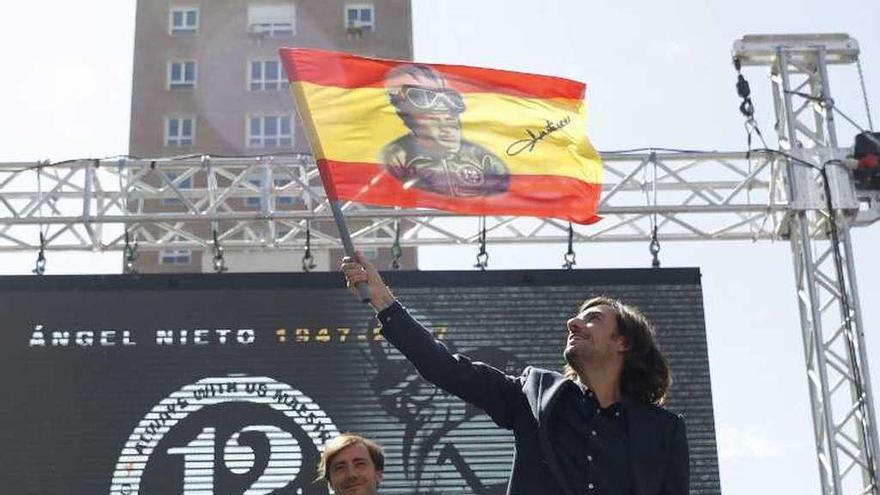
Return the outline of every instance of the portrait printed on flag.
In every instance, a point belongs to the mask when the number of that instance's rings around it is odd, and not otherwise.
[[[385,82],[390,102],[409,132],[386,146],[382,152],[381,160],[391,174],[402,182],[404,188],[416,187],[423,190],[454,197],[467,197],[499,194],[507,191],[509,184],[509,172],[503,161],[488,149],[462,138],[462,126],[460,117],[467,109],[461,94],[450,87],[446,78],[431,67],[424,65],[402,65],[390,70]]]

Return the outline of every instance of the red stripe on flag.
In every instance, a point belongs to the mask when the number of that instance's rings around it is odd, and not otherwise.
[[[456,65],[430,64],[360,57],[346,53],[320,50],[295,48],[281,48],[279,52],[291,81],[300,81],[326,86],[349,88],[369,87],[380,88],[384,87],[387,73],[395,67],[402,65],[428,65],[447,77],[451,87],[462,93],[497,93],[530,98],[559,98],[582,100],[585,92],[585,85],[579,82],[557,77]]]
[[[576,223],[587,224],[596,222],[601,218],[593,214],[597,209],[601,191],[601,184],[587,183],[571,177],[546,175],[511,175],[508,191],[502,194],[474,197],[451,197],[414,188],[404,189],[402,183],[386,171],[382,165],[371,163],[357,163],[322,160],[317,161],[323,179],[331,179],[323,183],[330,199],[351,200],[373,205],[432,208],[473,215],[514,215],[559,218]]]

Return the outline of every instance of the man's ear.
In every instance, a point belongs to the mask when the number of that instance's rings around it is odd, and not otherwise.
[[[382,482],[384,479],[384,471],[377,471],[376,474],[377,480],[377,484]]]
[[[622,352],[621,353],[629,351],[631,347],[627,338],[618,332],[613,338],[615,341],[618,352]]]

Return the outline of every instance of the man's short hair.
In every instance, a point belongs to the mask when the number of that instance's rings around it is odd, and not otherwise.
[[[352,445],[361,444],[365,446],[368,452],[376,471],[384,471],[385,459],[383,447],[377,443],[359,435],[348,433],[344,433],[325,443],[319,463],[316,481],[323,479],[329,481],[330,465],[336,455],[344,449]]]

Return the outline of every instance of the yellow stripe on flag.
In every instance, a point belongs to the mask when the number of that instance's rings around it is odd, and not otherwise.
[[[461,114],[462,139],[482,146],[504,160],[511,174],[565,176],[591,183],[601,183],[601,165],[598,155],[586,138],[584,102],[560,98],[552,99],[525,98],[495,93],[468,93],[462,95],[468,110]],[[323,156],[317,157],[340,162],[380,163],[383,147],[410,132],[390,104],[385,88],[364,87],[355,89],[296,82],[293,91],[300,89],[308,103]],[[548,122],[559,127],[536,141],[525,132],[528,128],[536,137],[546,130]]]

